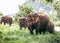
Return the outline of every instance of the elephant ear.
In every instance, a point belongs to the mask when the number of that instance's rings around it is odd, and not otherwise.
[[[38,16],[36,19],[36,24],[38,22],[39,18]]]
[[[39,18],[39,14],[37,13],[35,13],[35,16],[36,20],[35,18],[36,24],[38,22]]]

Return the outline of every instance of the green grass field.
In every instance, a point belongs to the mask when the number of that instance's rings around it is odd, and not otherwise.
[[[16,24],[12,24],[12,26],[6,25],[0,25],[0,43],[60,43],[60,32],[56,32],[55,34],[51,34],[47,33],[45,35],[41,34],[42,35],[37,35],[33,34],[35,35],[30,35],[29,30],[28,29],[24,29],[24,28],[21,30],[20,30],[18,25]]]

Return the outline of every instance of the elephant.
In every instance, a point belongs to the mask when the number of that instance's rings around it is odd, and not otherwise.
[[[12,21],[12,17],[8,16],[2,16],[1,19],[1,24],[4,23],[4,25],[9,24],[11,27]]]
[[[36,36],[38,33],[41,34],[41,31],[44,35],[46,31],[46,29],[50,19],[49,18],[46,14],[42,13],[29,13],[27,16],[28,30],[29,28],[30,34],[34,34],[33,31],[35,28],[36,32]]]
[[[21,31],[24,26],[25,30],[27,26],[27,18],[25,17],[20,17],[19,20],[19,26]]]

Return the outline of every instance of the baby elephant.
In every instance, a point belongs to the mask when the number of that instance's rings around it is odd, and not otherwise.
[[[20,17],[19,20],[19,26],[21,30],[22,28],[23,26],[26,30],[27,24],[27,18],[23,17]]]

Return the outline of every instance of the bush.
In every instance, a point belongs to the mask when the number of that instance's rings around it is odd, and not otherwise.
[[[56,21],[54,22],[55,26],[60,26],[60,21]]]
[[[11,26],[14,28],[10,28],[12,27],[7,25],[7,26],[0,25],[0,28],[3,28],[0,30],[4,30],[2,31],[0,31],[0,43],[60,43],[60,32],[55,32],[55,34],[51,34],[47,33],[49,34],[46,33],[44,36],[43,34],[39,35],[35,35],[35,34],[30,36],[29,30],[27,29],[25,29],[19,30],[18,26],[14,25]],[[15,30],[14,31],[14,29],[15,29]]]
[[[34,10],[32,6],[30,5],[21,5],[23,6],[19,6],[20,11],[19,9],[18,14],[17,12],[15,18],[16,20],[20,17],[26,17],[27,15],[28,14],[32,12],[34,12]]]

